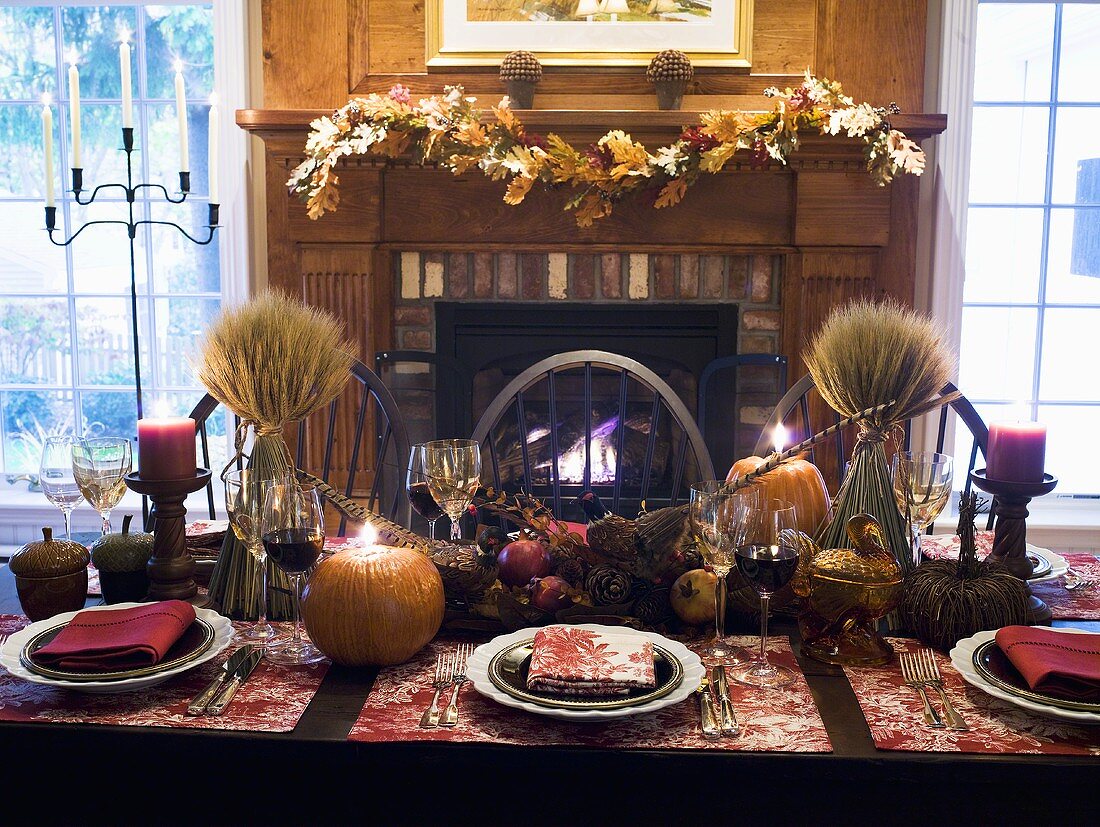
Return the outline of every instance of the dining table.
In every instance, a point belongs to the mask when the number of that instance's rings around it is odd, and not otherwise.
[[[535,746],[504,743],[394,742],[349,739],[380,670],[331,666],[290,732],[262,732],[58,722],[0,721],[4,823],[113,824],[674,824],[747,823],[940,824],[969,823],[1096,824],[1100,815],[1100,748],[1084,755],[973,754],[969,753],[878,750],[844,669],[801,656],[797,623],[782,615],[772,618],[771,634],[788,638],[832,746],[830,753],[624,748],[563,743]],[[5,566],[0,572],[0,614],[21,614],[13,576]],[[1100,631],[1100,621],[1057,621],[1055,625]],[[466,634],[463,639],[477,643],[490,637]],[[753,633],[747,619],[735,632]]]

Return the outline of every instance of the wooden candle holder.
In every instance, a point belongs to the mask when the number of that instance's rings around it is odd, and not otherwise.
[[[193,477],[165,480],[145,480],[136,472],[127,475],[125,479],[127,486],[139,494],[147,495],[152,501],[153,531],[154,535],[153,552],[148,563],[149,591],[146,599],[150,601],[178,599],[202,605],[206,598],[196,599],[198,589],[194,579],[195,563],[186,546],[186,510],[184,502],[188,494],[201,490],[210,481],[211,473],[210,469],[198,468]]]
[[[1054,490],[1058,481],[1053,475],[1045,474],[1042,482],[1016,482],[993,480],[986,477],[986,469],[971,471],[970,478],[978,488],[994,496],[992,508],[996,518],[993,548],[987,559],[992,562],[998,562],[1009,572],[1027,584],[1034,570],[1033,564],[1026,554],[1026,519],[1029,514],[1027,507],[1032,498],[1045,495]],[[1030,624],[1035,625],[1050,625],[1052,617],[1050,608],[1031,592],[1029,586],[1029,602]]]

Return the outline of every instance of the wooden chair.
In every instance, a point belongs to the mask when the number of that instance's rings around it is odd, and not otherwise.
[[[729,468],[734,461],[748,454],[752,444],[751,435],[740,428],[740,410],[747,399],[751,405],[772,406],[784,392],[787,385],[787,358],[781,355],[758,353],[750,353],[719,357],[707,364],[699,378],[697,410],[697,422],[710,451],[713,464],[718,469]],[[743,376],[741,368],[772,368],[774,392],[762,389],[744,389],[738,386]],[[712,390],[715,378],[720,376],[723,381]],[[718,422],[711,415],[711,411],[723,415]]]
[[[483,481],[491,479],[494,487],[514,493],[521,491],[546,501],[559,519],[577,518],[563,512],[564,503],[591,489],[609,503],[611,511],[631,517],[644,501],[649,510],[686,501],[691,481],[714,478],[714,469],[701,432],[681,399],[662,378],[634,359],[596,349],[562,353],[539,361],[518,375],[497,395],[473,429],[473,438],[483,445]],[[562,472],[562,452],[570,452],[579,467],[571,474]],[[600,467],[609,455],[613,449],[613,467]],[[594,465],[593,448],[601,452]],[[502,474],[502,467],[512,472],[509,478]],[[636,466],[627,459],[639,458]]]
[[[772,450],[771,439],[776,426],[782,422],[791,432],[790,443],[812,436],[815,430],[811,417],[811,396],[817,391],[812,375],[806,374],[785,395],[777,405],[757,442],[755,454],[763,457]],[[953,412],[972,434],[973,443],[964,477],[963,494],[972,491],[970,472],[976,467],[979,450],[984,460],[988,441],[988,428],[969,400],[961,396],[939,409],[936,447],[935,451],[942,454],[945,443],[949,411]],[[841,433],[829,439],[834,448],[836,467],[839,472],[838,479],[842,481],[844,468],[850,454],[849,448]],[[911,421],[905,424],[903,450],[909,450],[911,443]],[[947,383],[941,390],[941,394],[953,393],[959,390],[953,383]],[[994,516],[990,506],[986,529],[992,530],[994,522]],[[817,463],[821,446],[810,450],[811,460]],[[830,410],[832,422],[839,422],[840,416]],[[929,535],[934,531],[934,524],[928,527]],[[794,429],[790,421],[794,414]],[[956,478],[960,469],[956,469]]]

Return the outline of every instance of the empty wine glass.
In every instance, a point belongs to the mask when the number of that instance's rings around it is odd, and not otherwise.
[[[731,675],[738,681],[755,687],[774,688],[785,686],[794,680],[795,675],[788,667],[770,663],[767,653],[769,598],[790,581],[795,573],[799,559],[796,509],[794,505],[786,501],[772,498],[761,498],[759,506],[751,516],[745,535],[745,542],[736,549],[735,558],[738,571],[761,597],[761,621],[760,644],[757,658],[751,663],[738,667]]]
[[[102,535],[111,533],[110,512],[121,500],[126,490],[125,476],[130,473],[132,465],[130,440],[118,437],[79,438],[72,443],[71,452],[72,470],[79,489],[90,505],[100,513],[102,520]]]
[[[270,477],[265,478],[248,469],[238,470],[226,471],[223,476],[227,514],[234,534],[246,547],[258,566],[259,594],[257,599],[258,615],[256,622],[234,634],[234,642],[270,645],[279,638],[278,632],[267,620],[267,596],[268,590],[266,552],[262,539],[261,521],[263,505],[263,482],[275,483]]]
[[[429,490],[434,500],[448,516],[451,522],[451,539],[456,542],[461,540],[461,517],[471,502],[480,482],[481,465],[480,446],[478,442],[466,439],[447,439],[428,442],[423,445],[424,469],[427,475]]]
[[[407,496],[412,507],[420,516],[428,522],[430,539],[435,540],[435,525],[438,519],[443,516],[443,511],[432,495],[425,466],[424,443],[412,445],[408,464],[406,483]]]
[[[315,488],[306,488],[295,482],[278,482],[264,485],[264,499],[261,520],[262,541],[268,555],[277,567],[289,576],[292,582],[293,634],[292,639],[268,647],[265,657],[274,662],[295,665],[315,663],[326,657],[301,633],[300,604],[303,574],[315,564],[321,553],[324,543],[324,521],[320,496]]]
[[[725,637],[725,625],[727,586],[726,579],[734,564],[735,548],[743,542],[748,518],[758,497],[756,488],[749,487],[731,491],[725,481],[711,480],[696,483],[691,486],[689,508],[689,525],[702,558],[709,564],[717,579],[715,601],[715,638],[698,653],[704,662],[713,664],[736,665],[751,660],[751,654],[743,647],[729,643]]]
[[[894,455],[891,468],[893,489],[896,503],[910,525],[911,554],[914,565],[921,564],[921,533],[940,515],[950,498],[953,472],[953,458],[948,455],[932,452],[899,452]]]
[[[74,474],[72,448],[77,439],[69,435],[47,437],[43,445],[39,473],[40,486],[48,500],[62,511],[66,538],[71,540],[71,513],[83,497]]]

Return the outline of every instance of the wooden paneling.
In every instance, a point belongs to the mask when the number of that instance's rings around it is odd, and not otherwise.
[[[315,106],[331,108],[345,103],[347,95],[347,0],[308,0],[307,4],[299,0],[261,0],[264,106],[276,108]]]
[[[816,9],[818,0],[756,0],[754,7],[754,30],[752,48],[753,64],[752,75],[798,75],[815,64],[816,27],[817,23]]]
[[[365,242],[381,242],[381,183],[382,169],[375,167],[357,168],[353,166],[339,172],[341,200],[337,209],[316,222],[308,217],[305,204],[295,199],[289,203],[288,218],[288,230],[292,238],[317,243],[329,241],[336,242],[351,240]]]
[[[878,186],[864,171],[840,173],[802,171],[798,176],[794,238],[794,244],[802,246],[883,246],[889,241],[890,225],[882,218],[889,215],[891,196],[890,189]]]

